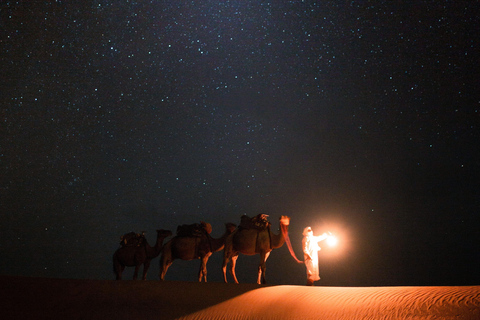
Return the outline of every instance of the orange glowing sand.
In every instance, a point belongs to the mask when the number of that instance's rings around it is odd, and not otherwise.
[[[324,287],[289,286],[261,286],[254,284],[197,283],[193,282],[160,281],[134,281],[54,279],[0,276],[0,300],[2,304],[2,318],[11,319],[185,319],[359,319],[480,319],[480,286],[424,287]]]

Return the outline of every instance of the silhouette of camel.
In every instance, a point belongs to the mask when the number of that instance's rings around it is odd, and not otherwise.
[[[231,259],[230,273],[233,277],[235,283],[238,283],[235,273],[236,262],[240,253],[247,255],[251,255],[260,254],[260,263],[258,269],[258,273],[257,284],[266,283],[265,275],[266,267],[266,262],[272,250],[280,247],[284,244],[285,240],[283,233],[275,234],[271,233],[270,228],[270,223],[267,223],[263,228],[247,225],[243,227],[244,223],[242,222],[239,228],[236,229],[232,234],[228,236],[225,243],[223,265],[224,282],[227,282],[226,268]],[[280,216],[280,225],[287,233],[290,218],[286,216]]]
[[[161,252],[164,239],[172,235],[172,232],[168,230],[157,230],[157,237],[155,246],[151,247],[145,239],[138,245],[126,245],[116,250],[113,256],[113,268],[116,275],[116,280],[122,280],[122,273],[127,265],[129,267],[135,266],[135,271],[133,276],[133,280],[137,279],[140,266],[143,264],[143,275],[142,279],[146,281],[146,276],[152,259],[156,258]]]
[[[207,281],[207,262],[212,253],[222,250],[224,247],[226,237],[234,231],[236,227],[233,223],[226,223],[226,232],[220,238],[216,239],[212,238],[209,234],[209,230],[204,230],[191,235],[177,235],[165,244],[160,260],[159,280],[163,281],[167,271],[175,259],[188,260],[200,259],[201,263],[198,275],[198,282]]]

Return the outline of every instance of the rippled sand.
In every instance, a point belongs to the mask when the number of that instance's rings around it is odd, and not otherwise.
[[[295,286],[261,286],[254,284],[239,284],[180,282],[134,281],[54,279],[0,276],[0,297],[2,304],[2,311],[4,319],[187,319],[441,319],[480,319],[480,286],[424,287],[317,287]]]

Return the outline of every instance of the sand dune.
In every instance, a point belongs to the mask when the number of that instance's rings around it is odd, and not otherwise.
[[[261,286],[254,284],[234,284],[214,283],[141,281],[87,280],[54,279],[0,276],[0,296],[3,318],[8,319],[259,319],[476,319],[480,319],[480,286],[448,287],[372,287],[358,288],[336,287],[274,286]]]
[[[378,287],[356,288],[320,287],[311,288],[296,286],[272,286],[251,291],[240,296],[182,318],[183,319],[473,319],[480,319],[480,287]]]

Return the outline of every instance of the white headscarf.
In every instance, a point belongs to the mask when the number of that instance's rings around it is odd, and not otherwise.
[[[303,232],[303,235],[306,236],[308,235],[308,232],[312,231],[311,227],[309,226],[305,228]]]

